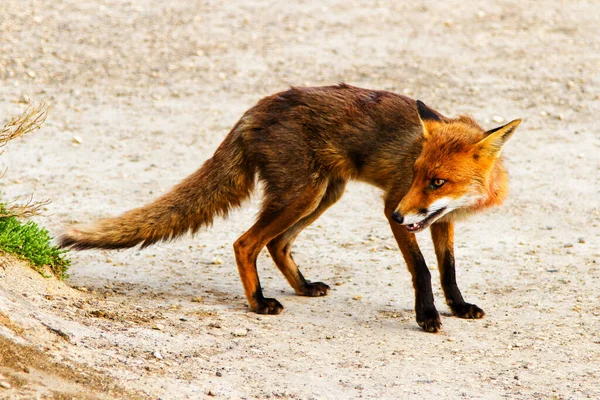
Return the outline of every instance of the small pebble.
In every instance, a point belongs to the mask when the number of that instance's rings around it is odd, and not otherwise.
[[[0,382],[0,387],[7,389],[11,388],[11,386],[8,382],[4,381]]]
[[[232,335],[238,337],[243,337],[247,336],[247,332],[248,333],[246,329],[240,329],[233,332],[232,331]]]
[[[361,300],[362,298],[362,296],[361,295],[357,295],[353,297],[353,300]]]
[[[79,136],[76,135],[72,137],[72,143],[78,145],[82,143],[82,138]]]
[[[222,377],[222,373],[219,371],[217,371],[216,374],[217,377]]]
[[[495,115],[492,117],[492,121],[496,123],[501,123],[505,121],[506,120],[502,117],[498,115]]]
[[[153,354],[154,357],[160,360],[163,360],[164,359],[162,355],[159,351],[155,351]]]
[[[583,237],[579,237],[581,238],[578,238],[578,243],[583,244],[585,244],[585,239]]]
[[[203,302],[203,298],[199,296],[200,297],[195,297],[191,299],[192,302],[196,302],[199,303]]]
[[[217,257],[212,259],[211,264],[215,265],[219,265],[223,264],[223,262],[219,257],[218,259]]]
[[[162,324],[158,323],[152,328],[155,330],[164,330],[165,326]]]

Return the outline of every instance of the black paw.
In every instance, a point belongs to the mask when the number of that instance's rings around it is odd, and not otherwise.
[[[453,314],[454,315],[460,318],[471,319],[480,319],[485,316],[485,312],[477,306],[473,304],[465,303],[458,304],[448,304]]]
[[[315,282],[311,283],[307,282],[308,283],[304,286],[304,290],[302,295],[312,297],[316,297],[323,296],[327,295],[330,288],[328,285],[321,282]]]
[[[251,307],[252,311],[259,314],[269,314],[273,315],[278,314],[284,309],[280,302],[273,298],[265,298],[257,302],[256,307]]]
[[[433,333],[437,333],[440,331],[442,324],[440,319],[439,314],[436,309],[431,309],[433,310],[428,310],[418,314],[416,319],[418,324],[421,328],[427,332]]]

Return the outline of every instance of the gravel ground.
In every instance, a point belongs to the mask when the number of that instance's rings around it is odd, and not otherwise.
[[[343,199],[299,237],[294,256],[309,279],[326,281],[334,289],[324,298],[296,297],[265,253],[258,261],[265,294],[279,298],[286,308],[280,316],[259,316],[248,311],[230,246],[253,223],[260,192],[241,210],[192,237],[142,250],[72,252],[69,286],[27,274],[20,263],[3,258],[0,284],[0,398],[203,398],[373,399],[398,398],[452,399],[569,399],[600,398],[600,137],[597,119],[600,112],[600,5],[593,1],[461,1],[437,2],[333,1],[271,2],[248,1],[68,0],[4,0],[0,9],[0,122],[22,112],[26,99],[48,99],[54,105],[42,130],[8,146],[0,161],[9,170],[0,182],[3,199],[34,194],[36,198],[53,200],[39,221],[55,236],[67,224],[120,213],[158,196],[198,167],[210,155],[243,112],[262,97],[293,85],[326,85],[340,82],[401,93],[420,99],[447,115],[470,113],[488,129],[515,118],[525,120],[504,151],[512,180],[510,198],[502,207],[459,224],[456,231],[458,281],[466,298],[486,310],[485,320],[471,321],[452,318],[443,301],[428,233],[418,235],[434,279],[434,290],[444,329],[438,335],[423,333],[415,322],[410,277],[383,216],[380,192],[362,184],[350,184]]]

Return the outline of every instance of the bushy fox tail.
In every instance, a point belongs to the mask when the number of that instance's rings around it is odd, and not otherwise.
[[[67,229],[59,239],[59,246],[80,249],[99,248],[108,249],[127,248],[141,244],[142,249],[156,242],[170,240],[190,232],[195,232],[203,226],[211,225],[215,216],[226,216],[231,207],[239,206],[250,194],[254,187],[254,168],[247,159],[240,130],[236,126],[216,151],[212,158],[206,161],[201,168],[186,178],[169,192],[146,206],[131,210],[118,217],[102,219],[92,224],[75,225]]]

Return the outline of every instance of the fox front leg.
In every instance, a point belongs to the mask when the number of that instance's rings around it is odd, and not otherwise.
[[[415,306],[416,320],[419,326],[428,332],[437,333],[441,328],[441,321],[437,310],[434,304],[434,300],[431,283],[431,275],[419,248],[415,235],[407,231],[404,226],[400,225],[391,218],[393,208],[390,208],[388,214],[386,206],[386,212],[392,231],[402,253],[412,277],[413,286],[415,291]]]
[[[459,289],[456,282],[455,271],[455,263],[453,247],[454,225],[452,222],[436,222],[430,227],[433,242],[436,254],[440,273],[441,285],[448,305],[454,315],[461,318],[474,319],[484,318],[485,312],[476,305],[465,302]]]

